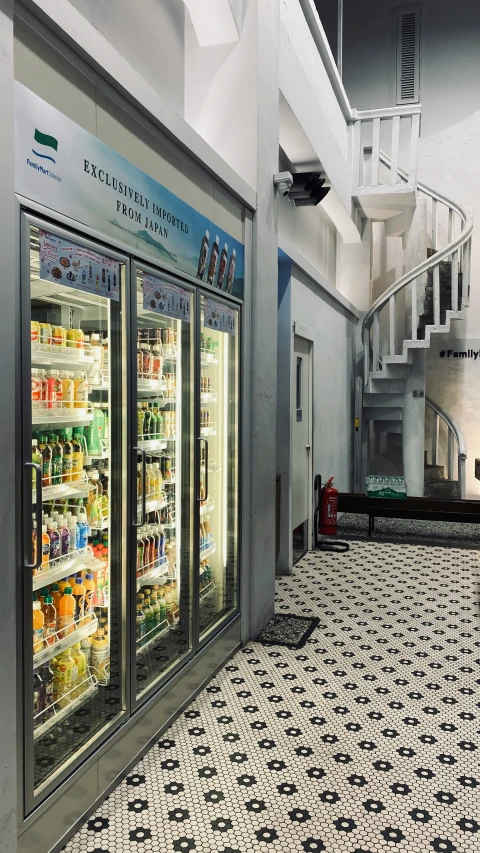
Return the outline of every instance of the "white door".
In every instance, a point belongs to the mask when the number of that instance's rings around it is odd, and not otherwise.
[[[312,471],[311,466],[312,453],[311,449],[312,439],[312,343],[303,337],[294,334],[294,342],[292,371],[293,387],[291,416],[292,426],[291,432],[292,438],[292,469],[291,473],[292,493],[292,531],[306,522],[305,530],[308,530],[306,548],[311,546]]]

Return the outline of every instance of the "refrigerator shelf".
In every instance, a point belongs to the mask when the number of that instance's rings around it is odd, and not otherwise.
[[[222,471],[221,467],[216,465],[216,464],[211,463],[209,468],[208,469],[208,474],[214,474],[218,473]],[[201,466],[200,468],[200,472],[201,474],[205,474],[205,466]]]
[[[201,392],[200,397],[201,403],[213,403],[218,401],[217,391],[210,391],[208,392]]]
[[[216,426],[217,425],[213,424],[209,426],[205,426],[200,428],[200,432],[201,436],[205,437],[212,436],[216,436],[217,432]]]
[[[100,461],[109,459],[109,447],[107,439],[101,439],[102,448],[101,453],[97,454],[96,453],[90,454],[84,454],[84,465],[89,466],[95,461]]]
[[[141,639],[141,645],[138,639],[136,649],[137,659],[152,649],[160,639],[168,635],[170,629],[167,620],[165,620],[142,638]]]
[[[162,450],[166,449],[167,443],[166,445],[167,440],[164,436],[162,439],[137,439],[137,445],[139,449],[143,449],[147,452],[152,451]]]
[[[170,569],[170,564],[166,557],[163,557],[161,563],[152,567],[147,569],[143,574],[136,579],[137,588],[137,592],[144,586],[152,580],[156,578],[167,576]]]
[[[100,523],[96,525],[90,525],[90,530],[91,532],[95,531],[100,532],[98,531],[103,531],[107,529],[109,525],[109,517],[104,517],[106,518],[101,519]]]
[[[50,367],[62,369],[70,367],[82,369],[91,367],[93,364],[93,355],[87,354],[81,349],[43,344],[36,345],[32,342],[31,353],[31,360],[32,366],[46,367]]]
[[[207,367],[211,366],[218,365],[218,357],[212,353],[204,351],[201,351],[201,364],[203,367]]]
[[[34,730],[34,741],[45,735],[60,723],[71,715],[98,692],[98,685],[95,675],[89,674],[88,678],[79,685],[75,685],[72,689],[59,700],[58,700],[50,706],[55,709],[59,701],[64,701],[70,693],[75,694],[81,686],[86,685],[81,694],[72,699],[66,707],[56,710],[53,716],[38,725]],[[44,712],[40,712],[34,719],[41,717]]]
[[[61,427],[64,426],[68,427],[73,426],[85,426],[92,422],[94,417],[93,411],[90,402],[83,407],[74,409],[61,409],[61,408],[33,410],[32,415],[32,426],[47,428],[53,426]]]
[[[45,487],[42,488],[42,503],[45,502],[59,499],[74,498],[74,499],[87,497],[92,487],[87,478],[84,472],[81,480],[67,483],[63,483]],[[32,495],[32,500],[34,504],[36,500],[36,494],[34,489]]]
[[[46,647],[33,656],[33,668],[35,669],[55,657],[66,649],[95,633],[98,628],[98,622],[96,617],[93,615],[74,623],[75,626],[73,631],[65,637],[63,637],[52,644]]]
[[[201,516],[214,510],[215,506],[215,504],[214,500],[212,496],[209,496],[205,503],[200,505],[200,516]]]
[[[147,513],[155,511],[166,507],[168,502],[164,497],[160,499],[149,499],[147,497],[145,509]],[[142,504],[140,501],[137,505],[137,511],[139,514],[142,510]]]
[[[207,598],[214,592],[216,588],[215,584],[212,580],[210,583],[199,592],[199,597],[200,601],[202,601]]]
[[[216,544],[214,541],[200,549],[200,560],[203,560],[210,556],[216,552]]]
[[[137,397],[149,396],[166,391],[167,387],[167,383],[163,380],[137,378]]]
[[[163,398],[159,401],[159,405],[158,407],[159,409],[163,409],[167,404],[170,405],[174,405],[177,403],[177,399],[175,397],[171,398]]]
[[[96,573],[104,567],[104,563],[94,556],[91,547],[79,550],[72,553],[71,557],[61,558],[51,561],[48,569],[40,571],[33,576],[33,591],[35,591],[57,581],[72,575],[74,570],[80,569]]]

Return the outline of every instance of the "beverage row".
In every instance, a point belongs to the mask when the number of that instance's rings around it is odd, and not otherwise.
[[[159,380],[162,378],[163,364],[163,359],[160,345],[156,344],[150,345],[146,343],[137,342],[137,374],[139,378]]]
[[[61,559],[66,560],[71,558],[77,550],[86,549],[88,542],[89,528],[85,508],[81,505],[77,510],[76,516],[70,510],[64,516],[57,513],[56,517],[42,516],[42,527],[40,536],[35,520],[33,521],[32,546],[34,561],[36,561],[39,547],[41,548],[42,559],[41,566],[34,571],[34,575],[47,570],[54,561],[56,566]]]
[[[197,278],[229,293],[231,293],[233,286],[236,262],[236,252],[235,248],[228,259],[228,244],[225,242],[221,253],[219,247],[219,237],[217,234],[210,251],[210,258],[207,267],[209,248],[210,234],[207,229],[202,239],[197,270]]]
[[[178,620],[179,608],[176,581],[163,586],[155,585],[145,589],[137,595],[136,616],[136,632],[137,648],[141,648],[144,643],[154,638],[155,634],[167,627],[174,627]]]
[[[211,376],[206,377],[203,373],[200,380],[200,389],[202,393],[211,393],[213,389]]]
[[[164,437],[170,439],[175,438],[176,432],[176,411],[163,411],[159,408],[158,401],[148,403],[144,402],[137,405],[137,433],[139,438],[143,437],[146,440],[159,440]]]
[[[201,351],[207,353],[211,354],[214,356],[218,356],[219,341],[215,341],[210,337],[206,338],[203,332],[201,334]]]
[[[93,572],[87,572],[83,578],[81,574],[75,577],[69,578],[42,589],[39,595],[33,592],[33,649],[35,655],[40,652],[46,647],[51,646],[73,633],[76,627],[80,627],[83,622],[92,620],[94,616],[94,602],[96,598],[96,584]]]
[[[31,374],[31,394],[32,408],[33,412],[43,409],[51,410],[56,409],[65,409],[86,408],[90,391],[89,380],[86,372],[82,370],[75,372],[64,370],[46,370],[32,367]]]
[[[42,725],[54,716],[57,711],[66,708],[90,686],[89,676],[91,668],[99,679],[105,679],[109,662],[109,643],[103,629],[99,629],[94,635],[66,649],[58,656],[34,671],[34,698],[33,705],[34,727]]]
[[[172,348],[177,347],[178,337],[177,330],[171,327],[157,328],[143,328],[138,330],[137,335],[137,344],[159,345],[165,355],[170,354]]]
[[[200,427],[205,428],[210,427],[212,424],[211,418],[211,414],[210,410],[202,409],[200,415]]]
[[[171,480],[171,459],[168,457],[160,457],[160,462],[147,463],[145,471],[145,492],[147,499],[161,501],[165,496],[163,489],[164,482]],[[143,490],[143,474],[142,465],[140,462],[137,467],[137,496],[139,500],[142,498]]]
[[[201,593],[212,581],[212,577],[213,571],[211,566],[208,560],[202,560],[200,563],[199,588]]]
[[[31,342],[35,345],[40,345],[44,348],[50,346],[84,350],[86,346],[90,353],[96,347],[102,350],[102,354],[97,356],[97,359],[102,361],[103,366],[108,364],[108,355],[109,343],[107,335],[101,332],[86,334],[80,327],[67,329],[59,325],[53,325],[47,322],[38,322],[32,319],[31,324]]]
[[[137,543],[136,576],[140,579],[145,572],[164,565],[166,572],[170,566],[170,574],[174,562],[175,546],[175,539],[167,541],[164,529],[159,525],[149,523],[137,529]]]
[[[209,517],[207,517],[200,521],[200,549],[205,549],[209,547],[213,542],[213,537]]]
[[[88,428],[81,427],[67,428],[50,433],[36,433],[32,440],[32,462],[39,464],[42,470],[42,486],[46,487],[85,480],[84,461],[85,456],[92,456],[101,455],[103,447],[102,431],[99,427],[96,433]],[[103,469],[103,491],[108,494],[108,473]],[[101,426],[105,421],[103,414],[99,408],[101,416],[97,422]],[[84,434],[88,430],[88,437]]]

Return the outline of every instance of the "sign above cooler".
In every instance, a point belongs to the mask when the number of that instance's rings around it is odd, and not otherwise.
[[[99,231],[151,256],[156,259],[236,297],[243,298],[244,274],[244,246],[166,188],[21,84],[15,82],[15,184],[17,193]]]

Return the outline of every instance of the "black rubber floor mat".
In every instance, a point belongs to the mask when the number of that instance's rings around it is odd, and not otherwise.
[[[321,620],[317,617],[305,617],[294,614],[276,614],[266,627],[262,631],[258,636],[256,641],[264,645],[281,645],[296,649],[302,648],[305,644]]]

